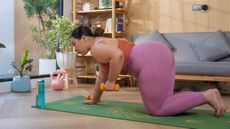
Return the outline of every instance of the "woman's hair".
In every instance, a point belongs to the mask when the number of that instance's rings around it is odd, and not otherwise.
[[[86,26],[80,26],[76,28],[75,28],[72,33],[71,36],[72,37],[77,39],[81,39],[82,35],[93,37],[97,37],[103,35],[104,31],[104,29],[100,28],[93,28],[91,31],[90,27]]]

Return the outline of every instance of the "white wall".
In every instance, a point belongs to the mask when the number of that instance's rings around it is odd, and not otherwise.
[[[11,72],[12,71],[11,68],[10,64],[14,59],[14,22],[14,0],[0,0],[0,18],[1,16],[0,23],[0,42],[4,44],[7,47],[5,48],[0,48],[0,75],[3,74],[7,74]]]
[[[72,14],[71,16],[72,10],[72,0],[63,0],[63,15],[67,17],[71,20],[72,20]]]

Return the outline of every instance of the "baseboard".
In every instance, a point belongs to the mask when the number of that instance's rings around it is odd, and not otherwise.
[[[51,82],[51,81],[50,77],[45,77],[47,78],[43,78],[39,79],[40,78],[36,79],[31,79],[31,86],[32,88],[36,88],[37,85],[37,81],[42,79],[43,80],[45,81],[45,86],[47,86],[45,87],[50,86]]]
[[[6,93],[11,92],[11,81],[6,81],[8,82],[0,82],[0,93]]]
[[[0,93],[6,93],[11,92],[11,85],[12,81],[7,81],[5,82],[0,82]],[[46,87],[50,86],[51,82],[51,79],[48,77],[45,78],[31,79],[31,86],[32,90],[34,88],[36,88],[37,82],[38,80],[43,79],[45,81],[45,85]]]

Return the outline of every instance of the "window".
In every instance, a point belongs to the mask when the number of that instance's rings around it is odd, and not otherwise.
[[[14,59],[14,0],[9,0],[5,1],[0,1],[0,17],[2,17],[0,21],[0,42],[6,46],[6,48],[0,48],[0,78],[8,77],[9,76],[13,73],[13,69],[11,68],[10,64]]]

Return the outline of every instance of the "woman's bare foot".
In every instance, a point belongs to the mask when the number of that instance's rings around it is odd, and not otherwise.
[[[204,96],[208,104],[215,109],[215,115],[218,117],[223,116],[225,111],[226,111],[226,108],[221,96],[218,90],[216,89],[212,89],[208,90],[204,92],[203,93]]]

